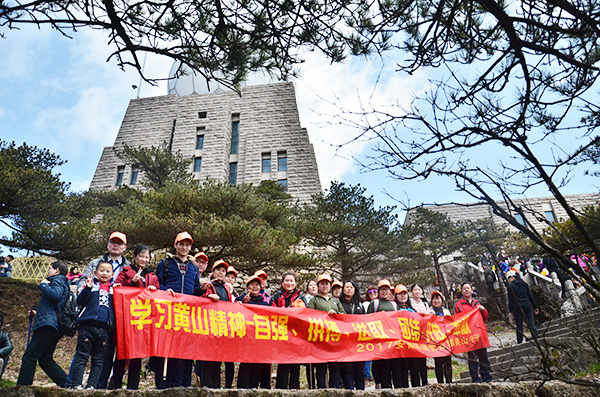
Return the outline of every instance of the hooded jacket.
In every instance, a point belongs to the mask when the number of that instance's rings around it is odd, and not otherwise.
[[[58,314],[61,313],[68,297],[69,289],[67,277],[59,274],[48,278],[49,283],[39,283],[38,288],[42,294],[38,307],[32,328],[32,332],[43,326],[50,326],[58,331]]]

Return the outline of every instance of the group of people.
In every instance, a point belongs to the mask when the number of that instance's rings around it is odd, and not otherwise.
[[[11,263],[14,259],[13,255],[10,254],[5,257],[0,255],[0,277],[5,277],[9,278],[12,277],[12,267]]]
[[[335,281],[326,273],[308,282],[306,291],[299,290],[295,273],[285,272],[281,277],[281,288],[271,295],[267,290],[268,274],[261,270],[245,279],[245,291],[238,295],[233,287],[239,272],[223,260],[214,261],[208,278],[202,277],[210,261],[204,251],[190,257],[193,239],[188,232],[179,233],[174,241],[175,254],[169,254],[158,263],[155,271],[149,268],[150,249],[142,245],[135,247],[131,264],[123,255],[128,245],[125,233],[113,232],[108,241],[106,254],[91,261],[77,280],[77,303],[82,309],[77,319],[78,330],[76,351],[68,375],[53,359],[54,350],[60,336],[57,315],[69,297],[68,268],[63,262],[52,262],[45,278],[38,287],[42,295],[37,311],[31,313],[34,317],[31,339],[23,356],[17,385],[31,385],[37,363],[56,384],[62,387],[83,388],[83,376],[87,362],[92,361],[85,389],[121,388],[127,362],[115,359],[114,311],[112,301],[113,289],[123,285],[206,297],[215,301],[227,301],[281,307],[305,307],[328,312],[358,314],[403,310],[440,316],[452,314],[444,306],[444,295],[434,290],[428,302],[420,285],[393,285],[385,279],[369,287],[363,297],[355,283]],[[150,363],[158,389],[191,386],[192,372],[197,373],[200,386],[220,389],[222,363],[207,361],[172,358],[152,357]],[[378,387],[385,388],[414,386],[428,385],[426,358],[398,358],[372,361],[373,378]],[[309,387],[327,388],[365,389],[365,362],[305,364]],[[236,382],[238,388],[270,388],[271,364],[240,363]],[[474,382],[491,382],[486,348],[469,353],[469,370]],[[277,389],[298,389],[301,364],[277,364]],[[462,283],[462,297],[454,307],[455,314],[478,307],[485,322],[488,311],[473,298],[470,283]],[[435,358],[435,373],[439,383],[452,383],[451,357]],[[127,388],[136,390],[139,386],[141,359],[129,360]],[[225,388],[233,387],[234,363],[225,363]]]

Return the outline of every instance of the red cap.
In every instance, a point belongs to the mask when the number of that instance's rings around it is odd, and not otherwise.
[[[226,274],[233,273],[234,273],[236,277],[238,274],[237,270],[232,266],[229,266],[227,269],[227,270]]]
[[[251,276],[246,280],[246,285],[247,285],[251,282],[255,280],[259,282],[259,285],[262,281],[261,278],[255,274]]]
[[[330,275],[326,274],[322,274],[318,276],[317,280],[317,284],[318,284],[322,281],[327,281],[331,283],[332,281],[332,279]]]
[[[342,287],[343,289],[343,285],[341,281],[337,280],[332,283],[331,288],[332,288],[336,286]]]
[[[180,232],[176,237],[174,245],[181,241],[186,240],[191,240],[189,241],[193,244],[194,241],[191,235],[187,232]]]
[[[109,240],[117,239],[121,241],[125,244],[127,244],[127,239],[125,234],[117,231],[115,231],[110,235]]]
[[[444,297],[442,293],[438,290],[434,290],[431,294],[431,298],[432,300],[435,295],[439,295],[442,299],[443,301],[444,299]]]
[[[261,279],[264,278],[265,280],[268,279],[268,276],[266,272],[262,270],[258,270],[260,271],[256,271],[254,275],[255,275],[261,278]]]
[[[382,279],[384,280],[380,280],[378,284],[378,288],[380,288],[384,286],[388,286],[391,290],[392,288],[390,281],[386,279]]]
[[[398,293],[404,292],[408,293],[408,290],[406,286],[402,284],[398,284],[395,288],[395,294],[400,294]]]
[[[209,260],[209,259],[205,252],[199,252],[193,257],[196,259],[201,259],[206,262],[210,261]]]
[[[214,270],[218,267],[220,266],[224,266],[226,269],[229,268],[229,264],[223,260],[222,259],[215,262],[214,263],[212,267],[212,270]]]

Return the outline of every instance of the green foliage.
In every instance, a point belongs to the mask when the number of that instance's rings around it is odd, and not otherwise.
[[[239,271],[250,272],[266,267],[273,269],[302,268],[312,263],[310,257],[292,252],[292,248],[299,240],[294,230],[291,217],[292,211],[286,201],[275,201],[267,199],[263,191],[249,185],[235,186],[211,182],[200,185],[167,184],[163,189],[147,191],[141,197],[131,196],[125,204],[119,207],[105,208],[104,217],[98,227],[101,234],[106,235],[114,230],[119,230],[127,234],[130,248],[139,243],[147,244],[154,249],[172,248],[176,233],[184,230],[190,232],[194,238],[194,249],[205,251],[210,256],[211,262],[222,258],[234,265]]]
[[[90,220],[94,215],[92,202],[83,195],[67,193],[68,185],[60,180],[60,174],[55,174],[54,169],[64,163],[58,156],[46,150],[24,144],[20,146],[0,140],[0,221],[12,229],[12,237],[0,237],[0,243],[7,246],[55,256],[60,259],[75,260],[85,255],[83,248],[88,242],[93,230]]]
[[[177,184],[193,184],[193,178],[189,168],[192,162],[192,158],[185,158],[179,152],[173,153],[166,144],[156,147],[132,147],[125,144],[121,150],[116,151],[117,156],[127,164],[138,167],[143,173],[143,177],[141,183],[145,187],[157,190],[165,187],[168,183]]]
[[[387,265],[396,257],[396,252],[399,247],[399,228],[396,215],[392,213],[396,207],[387,207],[375,208],[373,197],[364,196],[365,189],[359,186],[347,186],[343,183],[333,182],[325,195],[314,196],[311,204],[305,207],[299,218],[300,233],[309,244],[322,249],[320,256],[323,266],[343,280],[352,280],[359,276],[371,278],[382,266]]]

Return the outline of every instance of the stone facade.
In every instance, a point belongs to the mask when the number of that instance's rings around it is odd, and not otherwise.
[[[503,201],[498,201],[499,205],[506,209],[507,211],[516,216],[517,221],[524,220],[528,222],[537,230],[541,230],[547,227],[552,220],[557,221],[563,221],[568,219],[567,213],[554,197],[542,197],[544,198],[520,199],[516,199],[512,200],[514,207],[509,207],[507,203]],[[422,207],[430,210],[446,214],[451,220],[455,222],[468,220],[475,221],[479,219],[492,218],[495,223],[508,225],[511,231],[516,231],[516,229],[503,219],[492,212],[492,208],[488,204],[482,203],[473,203],[469,204],[457,204],[427,205]],[[600,204],[600,194],[591,193],[589,194],[567,195],[565,198],[569,205],[576,210],[580,210],[587,206]],[[409,225],[415,209],[409,209],[404,223]],[[521,208],[521,218],[514,209],[514,208]]]
[[[111,189],[118,185],[118,173],[121,172],[122,185],[132,185],[132,167],[124,165],[113,152],[125,143],[130,146],[150,147],[167,143],[173,151],[179,151],[183,156],[201,159],[200,172],[194,172],[194,177],[200,181],[211,180],[225,182],[229,180],[231,163],[237,163],[237,184],[250,183],[255,185],[266,179],[287,183],[288,194],[301,202],[308,202],[313,194],[320,193],[321,189],[315,155],[306,130],[300,124],[293,83],[278,83],[244,87],[240,94],[233,92],[218,92],[206,94],[183,96],[172,95],[131,100],[113,147],[105,147],[89,189]],[[239,121],[239,143],[237,154],[231,154],[233,125]],[[263,159],[270,159],[270,172],[262,172]],[[287,171],[278,171],[278,157],[286,164]],[[196,150],[198,134],[204,136],[203,147]],[[194,170],[193,163],[190,172]]]

